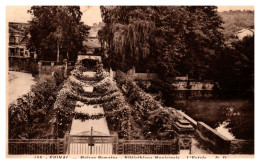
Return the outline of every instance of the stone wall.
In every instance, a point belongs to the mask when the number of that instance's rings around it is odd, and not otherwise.
[[[15,71],[22,72],[31,73],[34,75],[42,74],[51,75],[54,71],[66,66],[66,63],[61,61],[62,62],[50,61],[38,61],[37,59],[21,57],[9,57],[8,64],[8,69],[11,71]],[[70,71],[74,68],[75,62],[67,62],[67,71],[65,71],[67,75],[68,75]]]
[[[186,84],[188,84],[188,80],[181,81],[177,80],[178,81],[174,81],[172,84],[175,88],[175,90],[212,90],[214,86],[215,85],[211,82],[207,81],[190,81],[189,85]]]
[[[231,143],[230,148],[229,152],[230,150],[230,154],[254,154],[254,141],[252,140],[232,140]]]
[[[173,90],[172,93],[172,99],[179,100],[185,100],[189,99],[187,100],[194,99],[208,99],[213,97],[214,95],[214,91],[210,90]]]
[[[207,146],[215,153],[218,154],[227,154],[231,153],[229,151],[231,140],[230,140],[213,129],[204,123],[199,121],[198,123],[197,121],[197,127],[196,131],[199,137],[205,144]]]
[[[197,126],[197,122],[189,116],[182,111],[180,110],[176,110],[178,114],[179,114],[189,121],[192,125],[195,129]]]
[[[133,75],[135,81],[136,80],[144,80],[142,81],[154,80],[158,79],[158,77],[156,73],[136,73]]]
[[[37,74],[38,66],[37,61],[36,59],[21,57],[9,57],[8,60],[8,67],[10,71],[26,72],[27,73]]]

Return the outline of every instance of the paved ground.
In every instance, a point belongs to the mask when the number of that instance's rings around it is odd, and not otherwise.
[[[8,93],[8,104],[14,103],[16,99],[29,92],[32,85],[33,85],[37,82],[34,81],[34,77],[32,77],[32,75],[28,73],[17,72],[13,71],[9,71],[8,74],[8,81],[7,85]]]
[[[94,133],[99,133],[99,136],[101,132],[104,135],[110,135],[105,117],[100,119],[96,120],[88,120],[82,121],[78,119],[73,119],[71,128],[70,135],[82,135],[79,133],[85,133],[85,135],[90,135],[91,127],[93,127]],[[104,111],[102,107],[91,105],[86,105],[78,101],[76,104],[81,106],[82,104],[82,107],[77,107],[76,105],[75,112],[89,114],[91,117],[91,115],[104,114]]]
[[[91,134],[91,128],[93,128],[93,135],[98,136],[108,136],[110,135],[106,120],[105,118],[100,118],[102,119],[94,120],[88,120],[82,121],[78,119],[73,119],[71,128],[70,135],[82,136],[82,135],[86,136],[90,136]],[[111,143],[97,143],[92,147],[89,146],[88,143],[79,143],[81,144],[75,143],[71,143],[69,149],[69,154],[112,154],[113,146]],[[88,115],[104,114],[104,111],[102,107],[91,105],[86,105],[78,101],[76,104],[82,106],[80,107],[76,107],[75,110],[76,112],[90,114]]]
[[[213,153],[209,151],[202,147],[202,146],[198,141],[196,138],[192,138],[191,155],[192,154],[211,154]]]

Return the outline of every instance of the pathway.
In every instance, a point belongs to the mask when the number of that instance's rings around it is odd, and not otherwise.
[[[31,88],[31,86],[35,84],[34,77],[32,77],[32,75],[28,73],[17,72],[13,71],[9,71],[8,74],[8,80],[7,84],[8,94],[8,104],[14,103],[16,99],[29,92]]]
[[[94,120],[88,120],[82,121],[78,119],[73,119],[71,128],[70,135],[79,136],[91,136],[91,132],[91,128],[93,128],[93,132],[92,134],[95,136],[110,136],[110,135],[107,123],[105,118],[100,118],[102,119]],[[71,143],[70,146],[69,150],[69,154],[112,154],[112,150],[113,146],[111,143],[101,144],[96,143],[95,145],[91,147],[86,143]],[[104,114],[104,112],[103,108],[98,105],[88,105],[83,103],[77,100],[76,105],[75,112],[87,114],[91,116],[91,115]],[[84,75],[86,75],[90,77],[94,77],[96,73],[90,72],[84,72]],[[88,92],[93,92],[93,89],[88,89],[90,90],[85,90]]]

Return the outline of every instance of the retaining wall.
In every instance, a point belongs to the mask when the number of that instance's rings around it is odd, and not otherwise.
[[[196,131],[198,135],[203,141],[214,153],[221,154],[228,154],[230,153],[229,150],[231,142],[231,140],[230,140],[213,129],[206,124],[202,122],[198,121],[200,122],[197,122],[197,127]]]
[[[229,152],[230,150],[230,154],[254,154],[254,141],[252,140],[232,140],[231,143],[230,148]]]

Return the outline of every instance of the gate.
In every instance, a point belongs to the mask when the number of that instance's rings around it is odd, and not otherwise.
[[[116,136],[85,136],[69,135],[71,136],[67,136],[66,143],[67,141],[67,154],[117,154],[118,150],[118,137]]]

